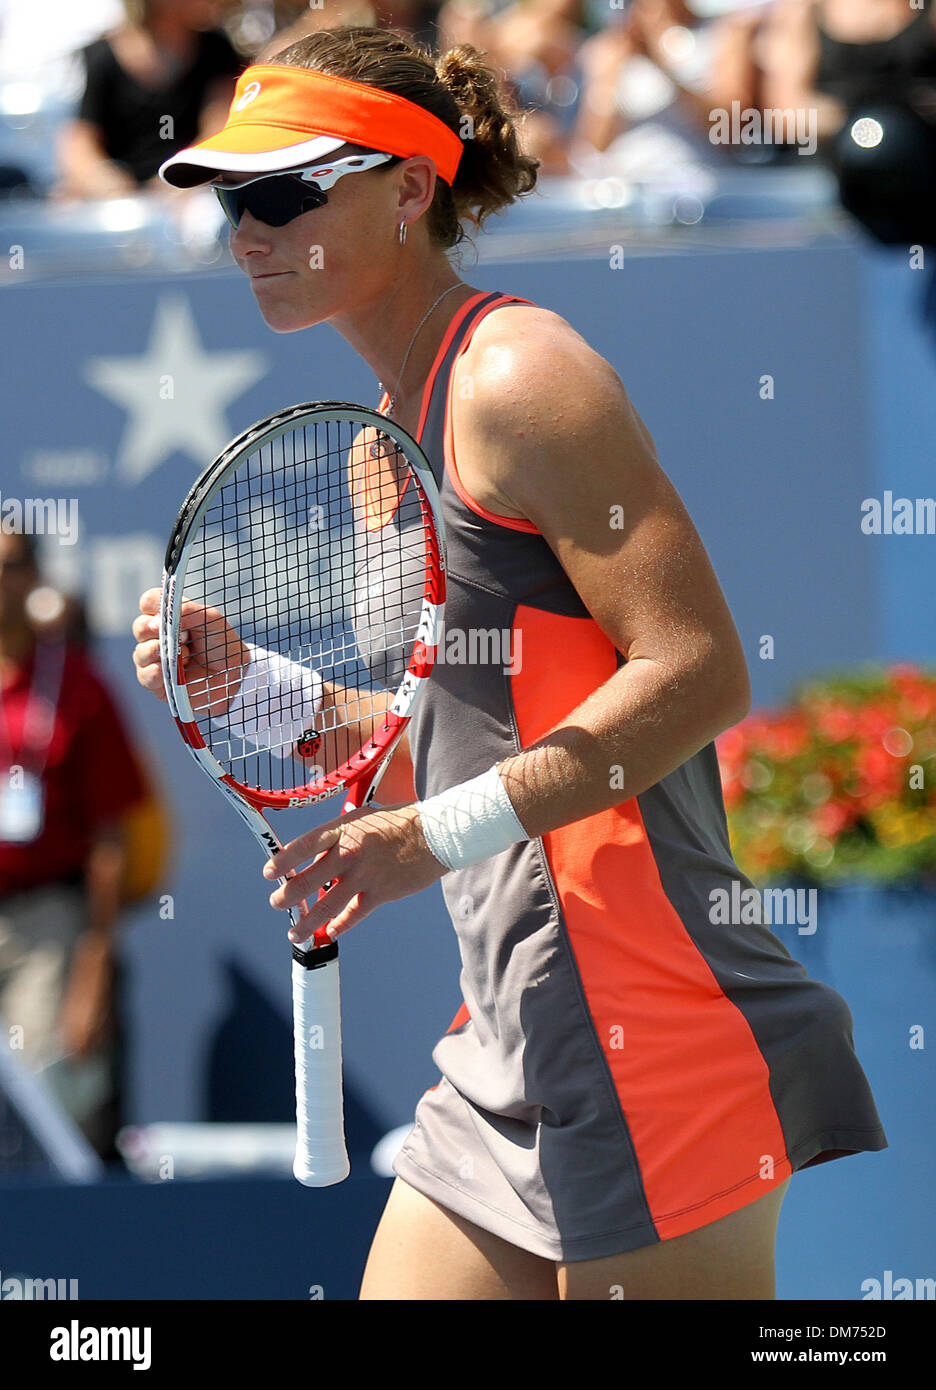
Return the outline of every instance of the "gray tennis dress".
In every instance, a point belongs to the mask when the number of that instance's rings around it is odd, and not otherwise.
[[[692,1231],[754,1201],[803,1166],[888,1145],[869,1086],[853,1049],[851,1013],[842,997],[807,974],[765,925],[714,924],[710,894],[754,887],[732,860],[714,744],[709,744],[650,789],[607,810],[443,877],[440,883],[460,947],[463,1006],[432,1054],[442,1079],[418,1101],[415,1124],[393,1166],[401,1179],[459,1215],[539,1257],[570,1261],[613,1255]],[[543,537],[530,522],[494,516],[469,497],[458,477],[451,430],[450,388],[456,359],[485,313],[527,300],[492,292],[470,298],[455,314],[426,385],[418,436],[439,484],[448,544],[448,593],[442,654],[409,729],[418,797],[443,791],[531,745],[614,673],[624,661],[590,615]]]

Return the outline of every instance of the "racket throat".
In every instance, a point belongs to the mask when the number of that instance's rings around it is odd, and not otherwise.
[[[292,959],[309,971],[321,968],[338,957],[338,942],[331,942],[327,944],[306,949],[297,945],[292,946]]]

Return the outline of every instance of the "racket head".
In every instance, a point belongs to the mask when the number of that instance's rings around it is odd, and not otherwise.
[[[194,483],[180,510],[167,548],[160,618],[160,649],[167,700],[183,738],[205,771],[257,810],[306,806],[345,790],[360,805],[364,783],[371,792],[410,717],[434,663],[445,602],[445,545],[438,492],[430,465],[418,445],[397,423],[365,406],[331,401],[299,404],[256,423],[232,441]],[[265,687],[267,657],[287,662],[290,676],[301,681],[285,703]],[[250,739],[239,732],[234,716],[247,702],[260,711],[259,728]],[[302,727],[310,692],[323,696],[323,707],[308,729]],[[373,728],[373,701],[381,705],[383,716]],[[252,660],[244,666],[244,644],[249,644]],[[186,657],[186,652],[202,652],[204,662]]]

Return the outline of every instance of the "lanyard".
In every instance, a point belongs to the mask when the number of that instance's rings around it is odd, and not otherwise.
[[[61,639],[40,641],[36,643],[33,676],[24,717],[21,742],[23,755],[31,749],[38,760],[31,769],[38,777],[44,769],[53,732],[61,688],[65,657],[65,643]],[[7,750],[12,764],[13,748],[6,713],[4,696],[0,693],[0,749]]]

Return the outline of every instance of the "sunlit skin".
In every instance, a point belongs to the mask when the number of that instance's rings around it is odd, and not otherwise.
[[[291,333],[326,322],[339,331],[391,390],[396,390],[403,357],[420,321],[443,291],[452,289],[420,330],[407,363],[406,380],[398,394],[393,418],[414,431],[422,387],[454,309],[478,291],[460,280],[442,249],[430,242],[423,215],[431,202],[435,186],[435,164],[429,157],[416,156],[388,169],[380,167],[341,178],[328,192],[328,202],[281,227],[269,227],[247,212],[230,232],[230,249],[236,264],[248,278],[262,317],[274,332]],[[366,909],[359,891],[349,892],[340,882],[328,893],[328,910],[314,909],[287,933],[292,941],[305,942],[324,921],[336,937],[374,907],[428,887],[446,872],[424,842],[415,805],[408,750],[405,741],[382,778],[380,798],[391,804],[345,816],[292,841],[282,851],[302,864],[330,849],[328,873],[317,883],[297,875],[270,898],[274,908],[302,907],[329,878],[339,877],[347,855],[355,853],[368,886]],[[138,644],[134,656],[139,682],[162,699],[163,695],[158,643],[159,591],[150,589],[141,598],[141,614],[132,627]],[[272,881],[289,871],[278,858],[264,873]],[[359,148],[347,144],[330,156],[337,160]],[[407,241],[399,244],[399,222],[407,222]]]
[[[618,804],[652,786],[749,711],[750,688],[743,648],[702,542],[657,459],[653,442],[613,368],[561,316],[534,304],[487,315],[455,365],[451,408],[462,482],[482,508],[534,522],[598,625],[627,662],[541,739],[497,765],[517,815],[531,838]],[[423,389],[451,317],[478,290],[462,282],[443,251],[429,239],[425,216],[434,192],[433,160],[420,156],[343,178],[328,192],[328,204],[276,229],[245,213],[229,244],[269,328],[283,334],[326,323],[339,332],[397,399],[394,418],[415,434]],[[361,1299],[607,1299],[613,1285],[627,1298],[774,1298],[773,1239],[785,1183],[733,1214],[674,1240],[602,1260],[571,1263],[541,1259],[463,1220],[397,1179],[373,1244],[361,1293]],[[338,936],[384,904],[417,893],[447,873],[424,843],[406,750],[395,756],[380,788],[392,804],[361,810],[295,837],[262,870],[269,881],[292,874],[269,898],[274,908],[312,904],[290,936],[303,942],[325,921]],[[162,691],[157,636],[158,590],[149,590],[134,625],[137,679],[154,694]],[[402,385],[397,381],[406,347],[430,306],[448,286],[456,286],[418,331]],[[609,784],[610,765],[625,769],[624,786]],[[409,224],[406,246],[397,239],[401,219]],[[318,906],[317,892],[329,880],[337,880]],[[613,531],[607,523],[611,508],[623,518]]]
[[[706,553],[675,491],[659,468],[651,439],[614,371],[563,318],[545,308],[520,306],[484,319],[458,363],[458,373],[471,378],[472,392],[452,392],[461,479],[479,503],[497,513],[530,519],[554,549],[572,583],[627,664],[535,745],[498,766],[517,815],[529,835],[537,836],[618,803],[659,780],[748,711],[750,690],[743,650]],[[274,332],[293,332],[325,322],[336,329],[398,398],[393,416],[415,434],[422,390],[452,314],[478,290],[460,280],[443,250],[429,238],[425,215],[435,190],[435,165],[430,158],[417,155],[387,169],[380,167],[341,178],[328,193],[328,203],[276,229],[245,213],[229,239],[235,263],[248,277],[261,314]],[[446,873],[422,836],[408,769],[396,768],[403,749],[385,775],[381,793],[400,802],[360,811],[295,837],[262,870],[269,881],[291,875],[270,897],[275,909],[311,907],[288,935],[303,943],[323,924],[337,937],[382,904],[419,892]],[[157,694],[161,690],[155,596],[149,591],[134,626],[138,679]],[[405,349],[430,306],[450,285],[455,287],[416,335],[402,388],[397,383]],[[628,786],[610,789],[608,766],[626,767]],[[624,507],[624,525],[613,533],[608,526],[609,509]],[[409,226],[406,246],[399,244],[399,222]],[[575,460],[575,488],[569,489],[570,458]],[[335,159],[358,149],[348,144],[333,153]],[[319,905],[318,889],[337,880]]]
[[[289,333],[328,322],[370,366],[377,378],[395,389],[405,349],[424,313],[443,291],[463,283],[440,248],[430,245],[423,216],[433,197],[436,167],[428,157],[414,157],[388,169],[382,166],[343,177],[329,190],[327,205],[307,212],[281,228],[269,227],[245,211],[238,228],[230,230],[230,249],[237,266],[249,277],[259,310],[268,326],[277,333]],[[478,290],[468,285],[448,295],[415,342],[394,416],[401,420],[404,406],[417,401],[444,328],[456,306]],[[328,157],[336,160],[358,151],[358,147],[345,145]],[[400,246],[397,233],[401,220],[407,223],[407,244]]]

